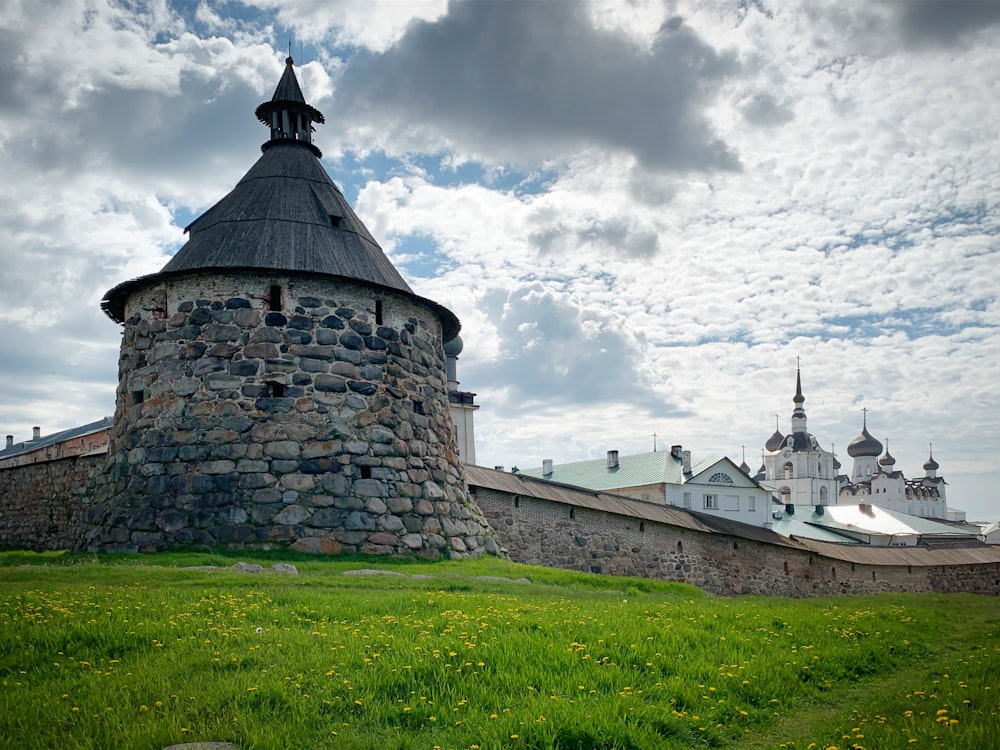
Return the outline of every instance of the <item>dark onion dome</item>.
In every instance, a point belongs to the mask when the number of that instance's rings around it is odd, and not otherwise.
[[[864,426],[861,434],[849,443],[847,450],[848,455],[853,458],[867,456],[878,457],[882,452],[883,448],[882,444],[869,433]]]
[[[834,470],[837,470],[843,467],[840,461],[835,457],[834,456],[833,462],[833,466]]]
[[[938,463],[934,459],[932,453],[931,453],[927,462],[924,463],[922,468],[925,470],[936,470],[940,468]]]
[[[742,461],[739,467],[741,471],[745,474],[749,475],[750,473],[750,468],[748,464],[744,461]]]
[[[895,460],[889,452],[888,446],[887,444],[884,455],[879,459],[879,464],[882,466],[892,467],[895,463]]]
[[[780,449],[785,440],[785,437],[777,428],[770,438],[769,437],[765,444],[765,449],[768,451],[775,451]]]

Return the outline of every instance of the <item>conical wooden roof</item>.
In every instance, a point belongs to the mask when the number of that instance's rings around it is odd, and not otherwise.
[[[335,276],[401,292],[434,308],[442,322],[445,342],[457,334],[460,326],[452,313],[438,304],[415,295],[345,199],[320,162],[318,149],[311,144],[311,122],[323,122],[322,114],[304,102],[290,59],[272,100],[259,106],[256,113],[263,123],[271,125],[271,139],[262,146],[263,154],[232,191],[185,229],[191,237],[159,273],[124,282],[108,292],[101,304],[107,315],[123,323],[126,299],[137,289],[165,277],[215,271],[256,271]]]

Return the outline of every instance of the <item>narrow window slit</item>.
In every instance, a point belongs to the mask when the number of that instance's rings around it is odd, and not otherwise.
[[[376,325],[383,325],[383,304],[382,300],[378,299],[375,302],[375,319]]]
[[[280,311],[282,308],[282,290],[280,285],[271,285],[270,288],[268,300],[268,307],[270,311]]]
[[[268,392],[269,396],[274,397],[283,397],[285,393],[285,385],[281,383],[274,382],[270,382],[268,385]]]

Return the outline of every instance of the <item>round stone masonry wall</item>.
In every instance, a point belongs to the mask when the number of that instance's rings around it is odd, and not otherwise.
[[[400,293],[328,277],[234,274],[161,279],[137,291],[128,301],[120,357],[116,413],[106,470],[96,483],[83,548],[114,550],[157,550],[186,545],[287,546],[306,551],[459,557],[497,551],[489,525],[469,497],[455,444],[447,397],[440,321],[432,308]]]

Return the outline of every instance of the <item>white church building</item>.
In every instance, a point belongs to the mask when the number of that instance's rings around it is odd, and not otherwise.
[[[785,436],[777,428],[765,444],[762,464],[756,479],[773,492],[776,499],[786,506],[820,506],[869,504],[909,515],[960,522],[966,520],[964,511],[949,509],[946,502],[946,483],[937,473],[939,466],[931,454],[923,466],[925,476],[909,479],[895,467],[895,459],[888,451],[888,439],[885,446],[868,432],[866,409],[861,433],[848,444],[847,452],[853,463],[850,475],[840,473],[841,465],[832,450],[823,449],[816,438],[807,431],[800,371],[796,372],[796,387],[790,432]]]

